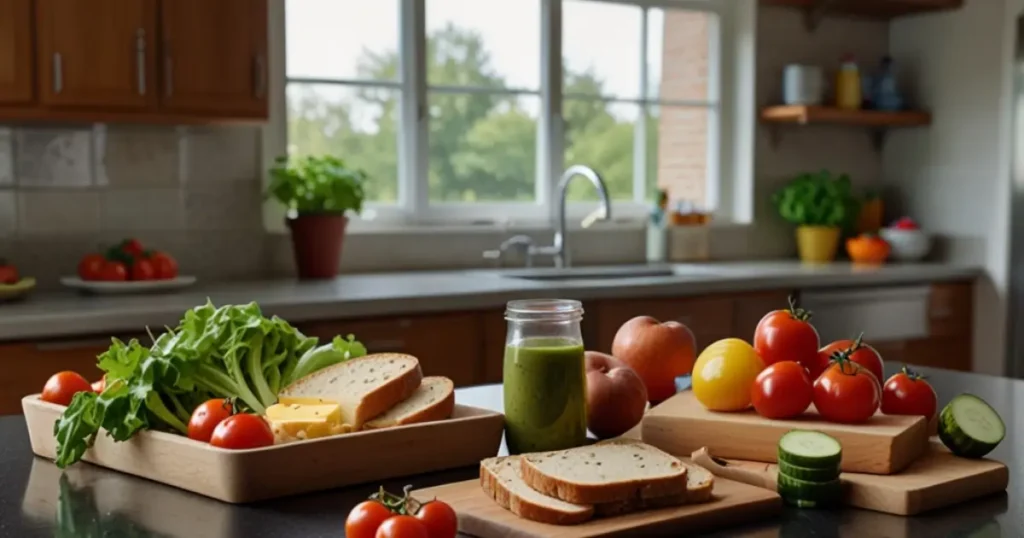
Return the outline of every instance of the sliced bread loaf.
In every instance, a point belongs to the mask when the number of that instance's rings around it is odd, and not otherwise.
[[[421,384],[410,397],[399,403],[381,415],[363,424],[365,429],[376,429],[408,424],[447,419],[452,414],[454,407],[454,384],[449,378],[445,377],[432,376],[423,378]]]
[[[712,497],[714,478],[712,474],[702,467],[683,461],[683,465],[687,468],[687,489],[685,493],[651,498],[641,498],[609,503],[595,504],[595,514],[599,517],[609,517],[639,511],[688,504],[704,503],[710,501]]]
[[[343,423],[352,425],[353,429],[360,429],[364,423],[384,413],[397,404],[410,397],[421,383],[422,374],[418,359],[410,355],[393,353],[382,353],[369,355],[339,363],[312,373],[296,381],[281,391],[278,397],[318,398],[337,402],[341,405]]]
[[[482,489],[502,507],[525,519],[551,524],[562,525],[578,524],[588,520],[594,515],[594,506],[573,504],[540,493],[526,485],[519,472],[520,456],[487,458],[480,463],[480,476]]]
[[[521,475],[526,484],[539,492],[571,503],[582,504],[608,503],[685,494],[687,489],[687,469],[679,459],[652,446],[633,440],[614,440],[593,445],[559,451],[522,455],[521,460]]]

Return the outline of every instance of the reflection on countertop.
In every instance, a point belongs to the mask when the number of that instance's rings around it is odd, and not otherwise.
[[[626,278],[516,279],[514,270],[469,270],[343,275],[333,280],[304,282],[292,280],[212,284],[170,294],[125,296],[83,296],[70,292],[40,293],[21,303],[0,305],[0,341],[140,331],[142,327],[177,324],[182,312],[211,298],[215,304],[258,302],[266,315],[278,315],[292,322],[443,311],[500,308],[509,300],[543,296],[586,300],[620,298],[665,297],[773,289],[895,285],[977,278],[983,271],[978,267],[932,263],[861,266],[842,263],[804,266],[794,260],[666,265],[672,272]]]

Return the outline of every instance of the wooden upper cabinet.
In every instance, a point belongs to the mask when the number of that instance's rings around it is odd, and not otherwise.
[[[268,73],[267,56],[267,0],[164,0],[161,4],[163,86],[161,90],[161,101],[164,107],[178,111],[201,113],[229,113],[265,117],[267,112]]]
[[[33,100],[33,64],[31,26],[31,0],[0,0],[0,105],[27,103]]]
[[[41,102],[46,105],[115,110],[146,108],[155,104],[156,14],[156,0],[36,0],[38,63]]]

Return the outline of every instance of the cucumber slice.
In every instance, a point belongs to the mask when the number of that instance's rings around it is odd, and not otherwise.
[[[815,469],[834,469],[839,467],[841,460],[841,444],[834,438],[821,432],[804,430],[793,430],[783,435],[780,439],[778,447],[778,459],[799,467]]]
[[[837,479],[826,482],[813,482],[797,479],[780,472],[778,476],[778,491],[785,503],[801,508],[831,508],[840,506],[843,491],[841,481]]]
[[[939,435],[944,444],[956,455],[969,458],[981,458],[993,450],[1005,438],[1005,426],[1001,418],[993,408],[979,397],[969,394],[962,394],[952,399],[942,411],[938,423]]]
[[[827,469],[822,468],[818,469],[814,468],[808,468],[794,465],[784,460],[778,460],[778,471],[790,477],[809,482],[827,482],[839,479],[840,471],[838,467]]]

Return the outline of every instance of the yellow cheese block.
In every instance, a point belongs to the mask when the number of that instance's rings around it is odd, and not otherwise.
[[[290,405],[294,404],[305,405],[338,404],[339,403],[332,400],[322,398],[312,397],[281,396],[280,396],[277,404]]]
[[[276,437],[283,440],[298,439],[310,439],[345,433],[353,429],[349,426],[342,423],[342,417],[340,405],[336,403],[314,403],[310,404],[298,403],[278,403],[267,408],[266,416]]]

